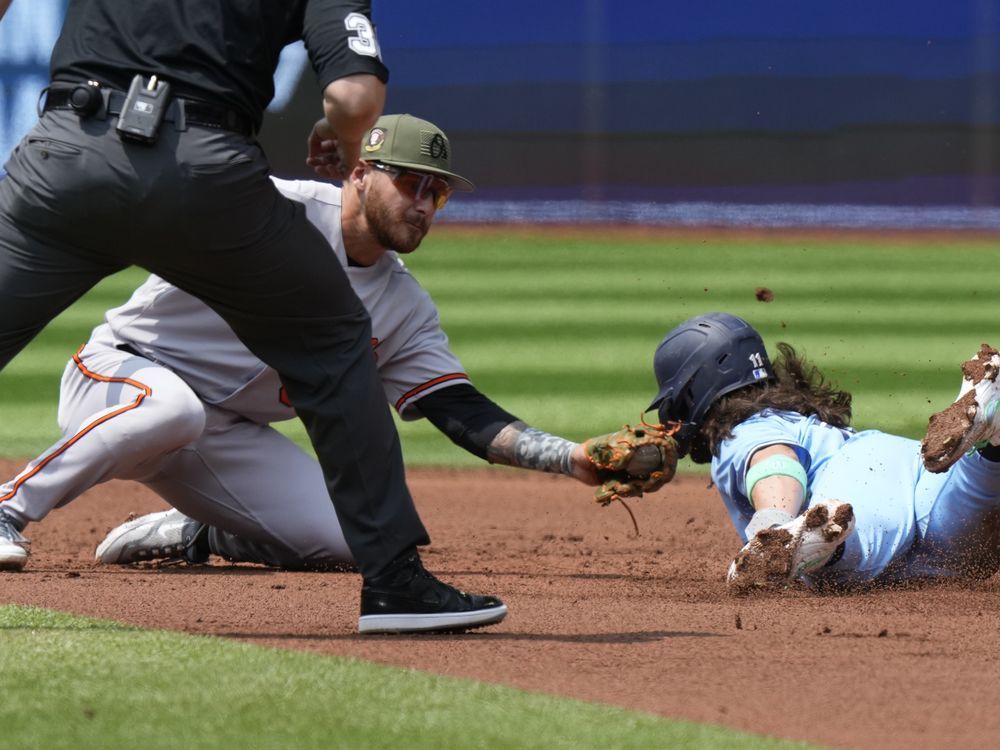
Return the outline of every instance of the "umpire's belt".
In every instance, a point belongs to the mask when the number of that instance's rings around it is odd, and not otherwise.
[[[249,119],[238,112],[222,107],[190,99],[173,98],[168,107],[164,119],[175,124],[176,130],[185,130],[190,125],[233,131],[249,137],[254,136],[254,129]],[[75,87],[54,84],[47,90],[44,110],[65,109],[74,109],[70,103],[70,98]],[[106,104],[94,114],[95,117],[116,116],[121,113],[126,96],[124,92],[113,90],[104,90]]]

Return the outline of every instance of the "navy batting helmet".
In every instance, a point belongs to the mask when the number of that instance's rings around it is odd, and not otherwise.
[[[682,424],[675,436],[681,457],[687,454],[691,441],[697,433],[706,414],[718,398],[743,386],[776,378],[763,342],[755,329],[741,318],[725,313],[709,313],[689,319],[664,336],[654,355],[654,373],[660,390],[647,411],[657,407],[660,423],[674,422]]]

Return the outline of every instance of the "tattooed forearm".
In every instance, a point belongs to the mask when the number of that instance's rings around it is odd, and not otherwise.
[[[528,426],[524,422],[516,421],[503,428],[497,435],[488,447],[487,457],[491,462],[553,473],[560,473],[572,476],[573,471],[571,454],[576,444],[559,437]]]

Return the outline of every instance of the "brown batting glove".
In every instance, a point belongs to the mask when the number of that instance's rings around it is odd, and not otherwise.
[[[626,425],[619,431],[589,439],[583,443],[584,452],[595,469],[601,484],[595,492],[595,501],[604,506],[626,497],[640,497],[647,492],[653,492],[672,480],[675,474],[678,457],[676,443],[672,435],[676,428],[642,423],[634,427]]]

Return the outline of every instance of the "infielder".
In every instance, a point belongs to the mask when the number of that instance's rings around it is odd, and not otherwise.
[[[965,376],[959,402],[933,417],[922,445],[912,440],[874,430],[856,432],[850,427],[851,395],[832,386],[787,344],[778,344],[780,356],[772,365],[759,334],[744,320],[721,312],[690,318],[666,335],[654,355],[654,370],[660,390],[649,408],[657,408],[661,421],[680,424],[676,437],[680,456],[689,453],[695,463],[711,463],[711,475],[744,546],[728,569],[727,580],[733,593],[784,585],[797,578],[808,584],[856,585],[889,582],[918,577],[990,576],[1000,564],[994,516],[1000,505],[1000,450],[989,443],[1000,442],[1000,390],[997,383],[1000,355],[986,346],[962,368]]]
[[[154,275],[124,305],[106,312],[105,321],[68,363],[62,381],[58,419],[64,437],[0,489],[0,518],[6,517],[20,538],[0,539],[0,562],[13,569],[26,564],[28,546],[18,530],[97,484],[113,478],[138,480],[155,491],[175,509],[145,516],[115,529],[97,551],[101,562],[124,563],[161,558],[183,558],[196,563],[215,553],[231,560],[295,568],[337,566],[354,562],[316,461],[269,425],[295,416],[277,374],[250,353],[210,307]],[[491,462],[565,474],[591,485],[600,484],[598,471],[584,446],[531,428],[476,390],[449,347],[432,300],[405,268],[398,254],[415,251],[454,186],[470,188],[468,181],[452,172],[446,179],[421,167],[425,145],[446,147],[445,135],[431,123],[404,114],[381,117],[363,147],[366,159],[356,167],[342,189],[327,183],[273,180],[280,192],[303,205],[308,218],[326,237],[373,321],[371,347],[385,396],[404,420],[427,418],[460,446]],[[360,630],[396,629],[392,622],[362,614]]]

